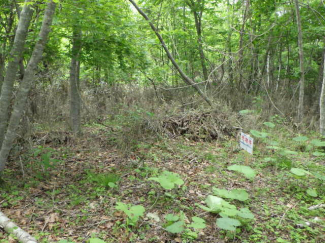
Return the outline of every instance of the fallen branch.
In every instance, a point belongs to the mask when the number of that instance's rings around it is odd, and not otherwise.
[[[6,232],[10,234],[12,234],[17,237],[18,241],[22,243],[37,243],[36,239],[19,227],[8,218],[1,212],[0,213],[0,227],[3,227]]]
[[[325,207],[325,204],[317,204],[319,205],[315,205],[308,208],[310,210],[312,210]]]

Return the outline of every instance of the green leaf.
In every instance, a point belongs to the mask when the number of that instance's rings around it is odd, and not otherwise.
[[[236,220],[237,219],[227,218],[218,218],[216,222],[217,226],[222,229],[231,231],[235,231],[236,229],[236,227],[241,225],[240,221]]]
[[[115,203],[117,204],[115,207],[116,209],[124,212],[128,210],[128,205],[124,203],[120,202]]]
[[[89,238],[89,243],[106,243],[106,242],[98,238],[91,238],[90,240]]]
[[[241,208],[238,214],[237,215],[243,218],[248,219],[254,219],[254,216],[248,208]]]
[[[262,132],[260,132],[256,130],[250,130],[250,133],[254,136],[258,138],[266,138],[268,135],[268,133]]]
[[[320,174],[316,172],[313,172],[313,175],[318,179],[325,181],[325,176]]]
[[[49,153],[46,153],[41,156],[42,160],[42,164],[44,165],[45,169],[52,167],[53,167],[53,164],[52,166],[50,162],[51,156],[51,152],[47,152]]]
[[[139,218],[139,217],[144,215],[145,209],[142,205],[135,205],[137,206],[132,206],[126,213],[129,218],[134,222],[137,222]]]
[[[209,207],[199,206],[199,207],[209,212],[215,213],[219,213],[220,212],[229,215],[235,215],[237,214],[237,210],[235,206],[229,203],[223,199],[212,195],[209,195],[206,199],[205,201],[208,206]]]
[[[275,162],[278,160],[276,158],[268,157],[267,157],[263,159],[265,162]]]
[[[278,146],[279,144],[279,142],[275,141],[268,141],[268,145],[269,144],[272,146]]]
[[[192,221],[194,221],[190,224],[186,226],[189,227],[191,227],[195,229],[204,229],[206,227],[205,220],[199,217],[192,217]]]
[[[187,229],[182,236],[186,236],[187,239],[197,239],[198,237],[198,233],[196,232],[191,231]]]
[[[263,124],[270,128],[274,128],[275,126],[275,124],[271,122],[264,122]]]
[[[314,139],[311,141],[311,145],[312,144],[317,147],[321,147],[325,146],[325,141],[322,141],[318,139]]]
[[[311,173],[303,169],[297,168],[293,168],[289,171],[292,173],[297,176],[304,176],[310,174],[311,174]]]
[[[307,152],[312,150],[313,148],[314,147],[310,144],[307,144],[305,148],[306,153]]]
[[[210,212],[212,212],[210,208],[203,205],[197,204],[196,203],[197,206],[205,211]]]
[[[284,156],[291,155],[297,155],[298,153],[297,152],[286,149],[282,150],[279,152],[279,153]]]
[[[236,171],[245,174],[243,175],[249,179],[254,179],[255,175],[256,177],[256,172],[250,167],[249,166],[237,165],[233,165],[228,167],[228,170]]]
[[[109,182],[108,185],[108,187],[113,188],[117,187],[117,185],[115,183],[111,182]]]
[[[308,190],[306,191],[308,195],[310,195],[312,197],[317,197],[318,195],[316,190],[311,188],[308,188],[310,189],[306,189]]]
[[[174,234],[180,233],[184,231],[184,226],[183,228],[184,222],[182,221],[178,221],[167,227],[166,228],[167,231]]]
[[[287,243],[290,242],[281,238],[277,238],[277,242],[280,243]]]
[[[243,189],[234,189],[229,191],[224,189],[213,188],[213,191],[215,195],[225,198],[235,199],[241,201],[246,201],[248,198],[249,197],[247,192]]]
[[[280,147],[276,146],[266,146],[267,149],[277,150],[282,149]]]
[[[165,220],[170,222],[174,222],[178,220],[179,218],[179,216],[172,214],[168,214],[165,216]]]
[[[134,224],[139,220],[139,217],[144,215],[145,209],[143,206],[139,205],[132,206],[132,205],[121,203],[123,202],[117,202],[116,209],[122,211],[127,215],[131,222],[129,223]]]
[[[220,213],[219,214],[220,216],[225,217],[231,217],[236,216],[239,212],[236,208],[235,206],[230,204],[230,205],[234,207],[229,208],[223,207]]]
[[[304,136],[299,136],[292,139],[295,141],[300,142],[304,142],[308,140],[308,137]]]
[[[210,210],[212,210],[212,212],[219,212],[221,210],[223,201],[225,201],[222,198],[210,195],[209,195],[205,201]]]
[[[313,155],[317,157],[325,156],[325,153],[324,153],[317,151],[312,154]]]
[[[169,190],[175,188],[175,185],[179,185],[179,186],[184,184],[184,182],[177,173],[169,172],[170,171],[165,171],[158,177],[152,177],[147,180],[150,180],[157,181],[164,189]]]
[[[242,110],[238,112],[242,115],[250,114],[256,112],[253,110]]]

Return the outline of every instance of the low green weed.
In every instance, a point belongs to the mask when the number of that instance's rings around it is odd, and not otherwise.
[[[91,238],[86,242],[91,243],[106,243],[106,242],[98,238]],[[58,242],[59,243],[76,243],[73,241],[63,239]]]
[[[180,215],[169,214],[165,215],[165,219],[166,221],[165,226],[165,230],[173,234],[182,234],[182,238],[185,239],[197,239],[199,230],[206,228],[206,225],[205,220],[199,217],[192,217],[192,222],[188,224],[185,221],[186,217],[184,213],[180,211]]]
[[[104,187],[108,189],[109,188],[113,189],[118,187],[118,182],[120,181],[120,177],[118,174],[112,173],[104,173],[96,174],[89,171],[86,171],[88,180],[89,180],[96,183],[100,186]]]
[[[134,205],[126,204],[118,201],[115,208],[120,211],[122,211],[127,215],[127,219],[126,224],[128,225],[135,226],[139,219],[141,217],[144,215],[145,209],[143,206],[139,205]]]
[[[206,198],[205,202],[208,206],[198,205],[200,208],[206,211],[219,214],[223,218],[218,218],[216,222],[217,226],[218,227],[225,230],[234,231],[236,230],[236,227],[243,225],[241,224],[254,219],[254,215],[250,211],[248,208],[241,208],[238,210],[235,205],[231,204],[223,199],[216,196],[210,195]],[[215,188],[214,191],[217,194],[227,198],[236,199],[242,201],[249,199],[247,193],[243,190],[234,190],[230,191],[222,190]]]
[[[246,178],[251,179],[251,180],[255,178],[256,174],[255,169],[254,171],[251,167],[242,165],[233,165],[228,167],[228,170],[236,171],[243,174]]]
[[[36,177],[39,179],[43,179],[44,174],[46,177],[49,176],[49,170],[50,168],[54,168],[57,163],[61,161],[60,160],[53,158],[53,154],[55,154],[56,153],[54,149],[50,148],[47,148],[40,146],[33,150],[33,155],[35,158],[35,160],[34,161],[41,166],[42,170],[43,173],[37,172]]]
[[[184,184],[184,181],[180,178],[179,174],[167,171],[163,171],[161,175],[158,177],[152,177],[147,180],[152,180],[157,182],[166,190],[170,190],[175,188],[177,184],[179,186],[180,186]]]

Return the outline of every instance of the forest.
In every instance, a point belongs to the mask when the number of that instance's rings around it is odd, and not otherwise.
[[[180,243],[197,242],[222,243],[231,242],[320,243],[325,241],[325,2],[321,0],[0,0],[0,243],[80,243],[118,243],[135,242]]]

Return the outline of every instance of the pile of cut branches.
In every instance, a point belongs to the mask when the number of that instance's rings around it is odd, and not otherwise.
[[[213,110],[215,111],[201,112],[197,111],[183,114],[166,118],[163,122],[163,127],[165,132],[170,135],[174,137],[179,136],[184,136],[191,140],[198,141],[206,141],[221,140],[236,136],[236,128],[230,120],[229,115]]]

